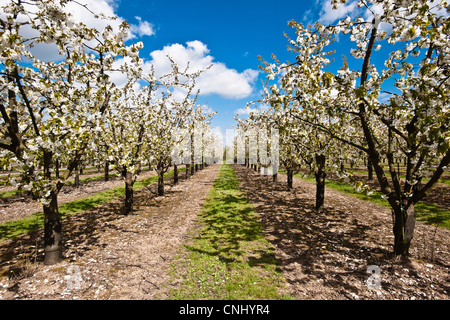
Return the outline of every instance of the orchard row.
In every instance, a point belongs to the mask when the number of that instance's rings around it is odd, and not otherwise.
[[[69,12],[70,6],[79,5],[87,14],[99,19],[110,19],[95,16],[89,8],[76,2],[63,0],[25,2],[11,1],[1,8],[2,14],[0,21],[0,120],[0,167],[14,167],[21,177],[10,176],[9,184],[31,193],[42,205],[45,218],[44,235],[45,264],[54,264],[62,258],[62,224],[58,208],[58,194],[65,183],[80,167],[87,164],[104,165],[108,169],[116,169],[124,178],[126,188],[125,213],[133,209],[133,186],[141,166],[151,164],[161,178],[171,165],[172,151],[178,142],[170,132],[183,130],[193,134],[194,123],[201,127],[202,141],[206,144],[214,142],[214,135],[210,128],[211,113],[196,102],[198,94],[195,90],[195,82],[201,71],[191,72],[188,68],[182,71],[171,58],[171,72],[157,76],[153,70],[145,74],[138,51],[143,47],[141,42],[125,46],[130,28],[124,21],[116,31],[109,24],[102,30],[97,30],[73,19]],[[57,61],[41,61],[34,53],[35,46],[43,46],[49,50],[57,48],[59,55]],[[159,193],[163,194],[164,183],[160,183]],[[58,172],[59,166],[67,169]]]
[[[354,161],[365,157],[370,172],[374,172],[381,190],[392,209],[394,241],[394,254],[407,256],[414,231],[416,217],[414,207],[438,181],[450,163],[450,18],[450,7],[447,1],[384,1],[360,0],[361,16],[353,19],[348,17],[333,25],[325,26],[318,23],[308,27],[294,21],[289,22],[297,38],[288,39],[288,50],[295,54],[295,62],[282,62],[273,57],[273,63],[262,60],[261,68],[267,75],[263,98],[247,105],[251,112],[247,119],[237,118],[242,132],[257,128],[277,129],[279,133],[279,158],[291,181],[294,170],[300,165],[309,167],[316,180],[316,208],[323,207],[326,174],[325,167],[332,167],[344,177],[350,175],[342,170],[344,161]],[[402,159],[405,179],[401,179],[398,159]],[[336,50],[344,51],[343,58],[336,57]],[[335,7],[344,1],[332,0]]]

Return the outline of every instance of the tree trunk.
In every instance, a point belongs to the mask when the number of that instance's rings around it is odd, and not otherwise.
[[[277,182],[277,173],[276,173],[272,175],[272,178],[274,183]]]
[[[78,165],[75,169],[75,182],[74,180],[75,187],[77,187],[78,188],[80,184],[79,171],[79,167]]]
[[[370,180],[373,180],[373,166],[371,161],[370,158],[369,158],[367,162],[368,175],[368,179]]]
[[[51,265],[59,262],[62,258],[62,225],[57,202],[57,190],[51,190],[48,199],[49,203],[43,205],[44,217],[44,263],[47,265]],[[52,152],[44,151],[43,160],[43,170],[45,178],[49,180],[51,179],[51,169],[53,154]]]
[[[287,170],[287,181],[288,189],[292,189],[293,185],[293,171],[291,170]]]
[[[398,207],[393,210],[393,223],[394,241],[394,254],[397,255],[408,256],[411,242],[414,232],[416,219],[416,215],[414,205],[410,205],[410,207],[406,210],[402,208]]]
[[[174,164],[174,184],[176,185],[178,182],[178,174],[177,165]]]
[[[55,160],[55,175],[56,179],[59,179],[60,175],[59,169],[60,165],[59,164],[59,160],[57,160],[59,159]]]
[[[315,156],[317,167],[317,171],[315,172],[316,186],[316,203],[315,207],[317,210],[323,207],[324,203],[325,185],[326,172],[325,171],[325,165],[326,157],[323,155],[317,155]]]
[[[187,164],[184,166],[186,166],[186,170],[185,175],[187,180],[189,177],[190,167],[189,166],[191,165]]]
[[[128,171],[126,166],[124,166],[122,174],[125,179],[125,200],[124,215],[127,215],[133,211],[133,202],[134,198],[133,185],[134,183],[132,173]]]
[[[162,169],[159,169],[157,170],[158,174],[158,196],[163,196],[164,194],[164,174]]]
[[[325,177],[319,177],[317,174],[316,176],[316,202],[315,207],[317,210],[323,207],[324,203],[325,183]]]
[[[43,206],[44,216],[44,255],[45,253],[44,262],[45,265],[50,265],[54,264],[58,262],[62,259],[62,226],[58,208],[57,199],[57,195],[53,190],[50,195],[50,203]]]
[[[104,179],[105,181],[109,181],[109,161],[106,161],[105,164],[104,175]]]

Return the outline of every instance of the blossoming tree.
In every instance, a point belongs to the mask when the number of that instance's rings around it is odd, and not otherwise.
[[[99,31],[73,19],[70,13],[65,10],[66,1],[35,1],[31,2],[11,1],[1,8],[5,16],[0,21],[0,111],[1,115],[0,144],[2,160],[11,163],[22,175],[22,181],[11,181],[23,189],[31,191],[43,206],[45,224],[44,229],[45,264],[53,264],[59,261],[62,255],[62,225],[57,202],[58,193],[79,163],[85,151],[90,145],[94,134],[101,131],[104,120],[104,115],[111,102],[117,99],[120,93],[110,80],[108,72],[113,70],[113,62],[120,56],[125,56],[137,50],[136,46],[127,47],[123,44],[129,28],[126,23],[121,24],[120,30],[113,30],[109,25],[103,30]],[[33,47],[39,44],[48,44],[56,47],[60,56],[58,61],[45,62],[33,55]],[[66,172],[57,179],[51,176],[59,159],[67,164]],[[27,36],[26,28],[34,30],[35,36]],[[86,7],[86,14],[92,13]]]
[[[450,28],[448,5],[447,1],[371,1],[359,0],[358,5],[367,11],[355,20],[348,17],[333,25],[325,26],[318,24],[308,27],[292,21],[297,37],[289,43],[298,54],[294,63],[268,64],[264,68],[273,78],[280,77],[281,86],[293,100],[309,101],[306,113],[297,115],[298,122],[311,125],[329,137],[367,154],[374,170],[381,189],[392,209],[394,241],[394,254],[407,256],[413,235],[416,217],[414,207],[436,183],[450,162],[449,97],[450,72],[449,68]],[[345,58],[342,67],[335,73],[330,72],[325,60],[311,59],[312,54],[317,57],[327,49],[338,34],[342,41],[348,34],[351,45],[348,55],[361,61],[359,69],[351,70]],[[406,179],[401,182],[400,173],[396,169],[394,157],[395,153],[404,155],[406,166]],[[384,63],[376,64],[372,62],[373,52],[381,49],[385,56]],[[311,121],[307,114],[327,116],[329,121]],[[386,159],[388,166],[387,173],[381,162]],[[333,4],[336,8],[343,1],[333,0]],[[311,84],[309,89],[304,87],[305,82]],[[423,183],[425,176],[429,180]],[[318,86],[322,87],[312,92]]]

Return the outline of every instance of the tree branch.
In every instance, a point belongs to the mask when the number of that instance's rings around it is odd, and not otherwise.
[[[20,77],[18,73],[17,66],[14,73],[14,75],[15,79],[19,89],[19,91],[24,101],[28,111],[31,117],[33,127],[35,132],[37,136],[40,136],[40,134],[38,126],[37,127],[36,119],[28,98],[22,85]]]
[[[416,203],[425,197],[427,191],[431,189],[438,181],[442,175],[444,171],[444,167],[447,167],[450,163],[450,150],[449,150],[442,159],[439,165],[431,178],[428,182],[428,183],[424,185],[424,187],[413,194],[409,201],[410,203],[414,204]]]

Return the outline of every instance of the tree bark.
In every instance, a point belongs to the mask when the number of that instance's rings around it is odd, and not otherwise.
[[[176,185],[178,182],[178,174],[177,165],[174,164],[174,184]]]
[[[49,265],[55,264],[62,259],[62,225],[58,207],[57,199],[58,189],[56,190],[51,190],[47,200],[50,200],[48,204],[43,204],[44,218],[44,264]],[[48,151],[44,151],[43,158],[43,169],[45,178],[49,180],[51,179],[51,169],[53,153]]]
[[[79,167],[78,165],[75,169],[75,176],[74,183],[75,187],[77,187],[78,188],[80,184],[80,172]]]
[[[133,177],[132,173],[128,171],[126,166],[124,166],[122,174],[125,179],[125,198],[124,215],[127,215],[133,211],[133,203],[134,197],[133,186],[134,184]]]
[[[158,173],[158,196],[163,196],[164,194],[164,173],[162,169],[158,169],[157,171]]]
[[[317,155],[315,156],[317,167],[317,169],[315,173],[316,185],[316,202],[315,207],[317,210],[323,207],[324,203],[325,193],[325,177],[326,179],[325,164],[326,159],[325,155]]]
[[[62,226],[58,208],[57,199],[57,195],[53,190],[50,195],[50,203],[46,205],[43,205],[44,217],[44,255],[45,253],[44,262],[45,265],[52,265],[59,262],[62,258]]]
[[[393,216],[394,250],[394,254],[397,255],[408,256],[411,242],[414,232],[416,219],[416,215],[414,205],[410,205],[410,207],[406,210],[400,206],[393,211]]]
[[[371,161],[369,157],[367,162],[368,176],[368,180],[373,180],[373,166]]]
[[[107,161],[105,162],[104,175],[104,181],[109,181],[109,161]]]
[[[293,172],[294,171],[287,169],[287,181],[288,189],[292,189],[293,185]]]
[[[60,174],[59,169],[60,165],[58,159],[56,159],[55,162],[55,175],[56,179],[59,179],[60,178]]]

